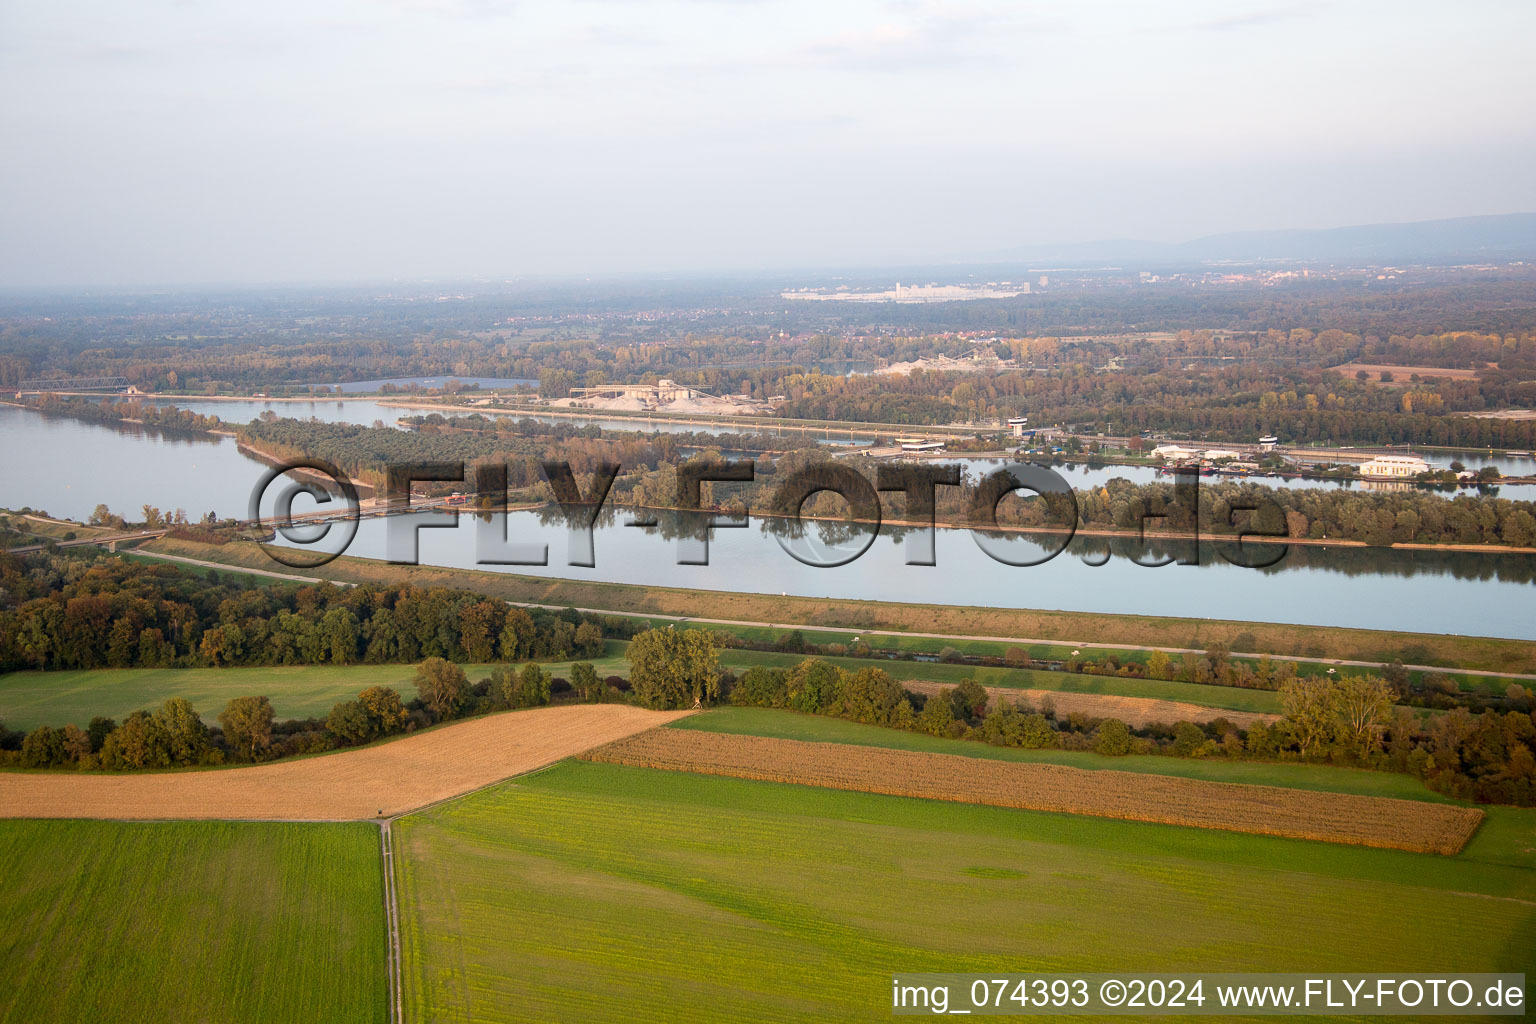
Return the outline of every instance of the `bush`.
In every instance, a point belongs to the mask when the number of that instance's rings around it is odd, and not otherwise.
[[[1097,753],[1108,756],[1122,756],[1130,753],[1132,746],[1132,737],[1128,726],[1121,720],[1110,718],[1101,722],[1095,734],[1093,750]]]
[[[737,680],[729,695],[729,700],[733,705],[781,708],[786,706],[788,696],[787,674],[783,669],[764,666],[753,666],[745,671]]]

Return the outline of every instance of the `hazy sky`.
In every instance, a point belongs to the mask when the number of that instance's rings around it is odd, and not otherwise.
[[[801,0],[457,0],[216,2],[0,0],[0,284],[329,280],[929,262],[1030,243],[1130,237],[1172,241],[1231,229],[1323,226],[1536,209],[1536,4],[1532,0],[1433,2],[1180,2],[953,3]]]

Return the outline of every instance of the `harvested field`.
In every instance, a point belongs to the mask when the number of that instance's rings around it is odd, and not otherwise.
[[[218,770],[128,774],[0,773],[0,818],[342,820],[390,816],[453,797],[679,718],[691,712],[656,712],[624,705],[579,705],[496,714],[362,749],[282,763]]]
[[[991,708],[998,708],[1000,702],[1016,702],[1022,698],[1038,709],[1043,700],[1050,700],[1059,716],[1076,713],[1095,718],[1116,718],[1138,728],[1154,722],[1172,724],[1182,721],[1202,723],[1223,717],[1244,730],[1256,722],[1273,723],[1280,715],[1222,709],[1183,701],[1067,691],[997,687],[985,687]],[[947,688],[948,684],[926,681],[904,681],[901,685],[912,691],[931,695]]]
[[[1353,379],[1358,372],[1366,372],[1368,380],[1380,381],[1382,372],[1392,373],[1393,383],[1408,384],[1413,375],[1418,375],[1422,381],[1437,378],[1447,380],[1475,380],[1480,371],[1476,369],[1458,368],[1448,368],[1352,362],[1331,368],[1346,377]]]
[[[961,756],[661,728],[589,751],[583,759],[617,764],[905,796],[1225,830],[1451,855],[1463,848],[1484,816],[1476,809],[1395,799],[1214,782],[1104,770],[1090,771],[1056,765],[981,760]]]

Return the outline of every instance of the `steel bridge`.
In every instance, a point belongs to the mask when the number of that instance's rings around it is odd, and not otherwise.
[[[62,378],[38,378],[22,380],[17,386],[18,391],[76,391],[81,390],[126,389],[129,385],[127,378],[120,376],[98,376],[96,377]]]

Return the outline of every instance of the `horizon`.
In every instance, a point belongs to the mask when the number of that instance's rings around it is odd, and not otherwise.
[[[1232,260],[1212,260],[1172,252],[1159,255],[1128,253],[1073,254],[1070,250],[1128,246],[1149,246],[1173,249],[1214,240],[1266,235],[1298,235],[1536,217],[1536,210],[1364,224],[1357,223],[1276,229],[1236,228],[1192,238],[1099,238],[1041,243],[1032,255],[891,263],[793,264],[706,268],[578,270],[551,272],[382,275],[349,278],[235,279],[206,279],[13,283],[0,281],[0,295],[21,296],[51,294],[151,295],[182,292],[201,293],[223,290],[255,292],[286,289],[336,289],[450,285],[592,284],[727,281],[748,281],[797,275],[806,280],[839,280],[845,275],[872,281],[885,274],[950,272],[958,278],[988,272],[1040,273],[1121,271],[1133,268],[1186,269],[1229,264],[1259,266],[1299,263],[1339,266],[1377,266],[1369,261],[1352,262],[1324,257],[1313,259],[1255,257]],[[1407,260],[1409,265],[1452,266],[1448,260]]]
[[[186,281],[241,283],[766,271],[819,267],[891,267],[966,262],[990,252],[1121,239],[1173,242],[1225,233],[1423,221],[1536,208],[1527,168],[1536,158],[1536,74],[1520,50],[1536,25],[1530,5],[1487,0],[1474,17],[1425,5],[1186,2],[1158,12],[1119,2],[1066,10],[867,1],[830,11],[796,0],[721,5],[679,0],[639,8],[570,2],[530,8],[479,0],[368,6],[340,0],[319,6],[165,8],[129,18],[106,5],[65,17],[42,4],[8,9],[3,122],[12,157],[0,170],[0,279],[12,285],[100,287]]]

